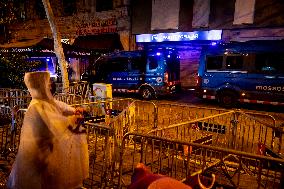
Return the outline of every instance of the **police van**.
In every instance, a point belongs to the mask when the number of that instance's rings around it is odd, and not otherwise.
[[[215,99],[222,105],[226,107],[231,107],[235,105],[239,102],[252,103],[279,105],[284,105],[284,41],[251,41],[247,42],[234,42],[226,44],[221,44],[204,48],[201,53],[200,62],[198,71],[197,88],[197,93],[199,97],[206,99]]]
[[[110,53],[99,57],[89,69],[89,73],[87,77],[87,80],[92,83],[105,83],[112,84],[113,92],[126,93],[139,93],[145,99],[152,99],[159,95],[170,94],[177,92],[180,88],[180,64],[179,57],[176,51],[172,49],[158,49],[154,50],[125,51],[123,51]]]

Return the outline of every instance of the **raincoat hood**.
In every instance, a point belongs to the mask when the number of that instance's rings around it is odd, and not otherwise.
[[[33,99],[50,100],[54,99],[53,98],[52,95],[50,91],[50,73],[47,71],[40,71],[36,72],[29,72],[25,73],[24,80],[25,84],[27,87]]]

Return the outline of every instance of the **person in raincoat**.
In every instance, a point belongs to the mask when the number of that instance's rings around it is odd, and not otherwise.
[[[24,81],[32,97],[32,99],[26,112],[21,130],[20,143],[18,152],[9,177],[7,185],[9,189],[73,189],[82,187],[83,181],[88,177],[89,167],[88,148],[86,138],[86,134],[79,132],[72,128],[77,128],[76,121],[78,117],[78,111],[74,108],[54,99],[50,91],[50,76],[49,72],[30,72],[25,74]]]

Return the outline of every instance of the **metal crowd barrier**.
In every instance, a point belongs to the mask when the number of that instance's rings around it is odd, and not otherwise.
[[[85,115],[85,117],[89,117],[90,121],[96,122],[96,123],[100,122],[104,122],[108,121],[104,119],[108,118],[110,118],[109,119],[116,116],[124,110],[130,105],[133,100],[134,99],[129,98],[126,98],[122,99],[105,99],[97,100],[93,102],[81,103],[76,104],[72,104],[71,106],[76,107],[83,107],[88,115]],[[98,118],[102,118],[103,120],[104,121],[99,121]]]
[[[164,174],[186,183],[190,182],[190,175],[200,171],[204,177],[210,177],[212,173],[216,175],[216,181],[214,187],[235,188],[283,188],[284,184],[284,160],[282,159],[256,155],[239,151],[219,147],[176,140],[143,134],[133,133],[127,133],[123,138],[120,158],[118,180],[118,188],[125,188],[130,184],[132,174],[137,163],[144,163],[153,173]],[[190,152],[184,149],[196,149]]]
[[[6,185],[8,177],[9,176],[11,167],[15,159],[16,154],[18,150],[20,138],[21,128],[23,121],[24,114],[26,110],[24,109],[19,109],[19,106],[15,106],[14,108],[10,108],[9,106],[1,106],[0,117],[0,188],[6,188]]]
[[[155,128],[157,121],[156,107],[154,103],[147,101],[143,101],[135,100],[125,109],[117,116],[110,120],[108,124],[111,128],[114,128],[117,136],[122,139],[123,135],[128,132],[133,131],[141,132],[145,133]]]
[[[17,105],[26,104],[27,104],[31,101],[31,97],[28,91],[26,90],[18,89],[0,88],[0,105],[8,106],[12,108]]]
[[[166,127],[173,124],[180,123],[182,122],[214,115],[226,112],[229,110],[225,109],[219,109],[215,108],[203,107],[188,105],[177,104],[165,103],[158,103],[156,104],[157,110],[157,128],[161,128]]]
[[[25,96],[29,95],[29,92],[27,90],[19,89],[4,88],[0,88],[0,98],[5,97],[14,97]]]
[[[70,82],[69,88],[69,92],[70,94],[79,95],[84,99],[86,98],[89,90],[89,83],[86,81],[80,81],[78,82]]]
[[[75,104],[77,104],[84,103],[84,100],[82,96],[81,95],[71,94],[59,93],[57,93],[54,95],[54,99],[64,102],[70,105]]]
[[[23,123],[24,115],[26,111],[26,109],[21,109],[20,106],[15,106],[12,110],[9,106],[3,107],[2,105],[1,110],[1,116],[0,121],[1,119],[0,128],[0,157],[5,157],[6,160],[9,154],[13,154],[14,155],[17,153],[20,139],[21,128]]]
[[[283,152],[282,141],[283,130],[275,125],[275,120],[272,116],[249,113],[250,115],[238,110],[232,111],[192,106],[154,104],[148,101],[135,101],[131,99],[98,99],[94,102],[84,103],[70,100],[66,101],[74,107],[85,107],[87,111],[85,124],[87,131],[90,159],[90,177],[85,181],[84,185],[89,188],[123,187],[128,185],[136,163],[142,162],[151,167],[152,172],[165,174],[180,180],[186,181],[187,177],[194,172],[202,170],[205,176],[213,171],[217,176],[220,172],[218,183],[235,187],[242,187],[243,183],[250,182],[255,186],[262,187],[273,186],[280,189],[283,185],[281,181],[283,177],[283,161],[277,156]],[[1,139],[5,150],[9,148],[16,153],[19,142],[20,131],[26,109],[16,109],[12,109],[13,120],[5,129],[1,127],[3,135],[8,137]],[[259,147],[259,144],[266,146],[263,153]],[[70,98],[65,95],[61,100],[66,99]],[[134,131],[141,134],[129,134]],[[8,112],[12,111],[4,108]],[[246,177],[248,181],[243,181]],[[222,179],[225,178],[226,184]],[[176,139],[175,141],[169,139]]]
[[[86,123],[85,125],[87,128],[88,145],[89,153],[89,164],[90,162],[89,171],[89,178],[84,181],[84,187],[89,188],[99,188],[114,187],[115,183],[115,176],[117,179],[117,174],[119,158],[119,151],[116,151],[119,149],[113,129],[108,126],[100,125],[96,123]]]
[[[231,111],[202,118],[195,119],[193,120],[175,124],[164,128],[154,129],[147,134],[168,138],[181,140],[189,142],[204,143],[225,148],[238,150],[256,154],[263,154],[267,152],[274,156],[279,156],[284,152],[283,141],[283,128],[275,126],[272,118],[268,115],[266,121],[259,119],[251,114],[249,115],[239,110],[231,110]]]
[[[142,133],[146,133],[154,129],[161,128],[159,129],[166,128],[175,123],[181,123],[187,121],[205,117],[226,112],[229,110],[222,109],[210,108],[193,106],[189,106],[173,104],[156,104],[149,101],[145,101],[135,100],[129,105],[127,109],[126,109],[115,118],[110,121],[110,126],[124,133],[134,131]]]
[[[18,96],[16,97],[0,97],[0,104],[11,107],[12,108],[17,105],[28,105],[32,99],[31,96]]]

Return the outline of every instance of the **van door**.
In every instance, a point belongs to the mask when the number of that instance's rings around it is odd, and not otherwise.
[[[166,59],[167,67],[166,73],[168,74],[168,82],[170,83],[179,82],[180,80],[180,61],[178,55],[175,53],[170,53],[166,55]]]
[[[164,74],[166,70],[166,66],[164,65],[163,64],[163,58],[159,53],[158,55],[154,54],[149,54],[148,59],[147,57],[146,73],[145,78],[145,82],[153,86],[162,86],[164,81]]]
[[[113,89],[126,89],[128,86],[127,79],[129,71],[128,70],[128,62],[127,58],[123,57],[114,57],[116,58],[112,58],[107,61],[106,68],[104,69],[108,70],[107,73],[106,78],[106,82],[112,84]]]
[[[145,57],[141,56],[132,56],[134,57],[129,57],[128,62],[129,73],[128,76],[128,89],[131,90],[137,90],[145,81],[146,63]]]

